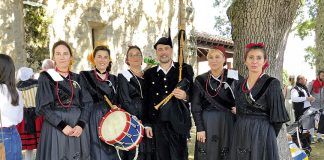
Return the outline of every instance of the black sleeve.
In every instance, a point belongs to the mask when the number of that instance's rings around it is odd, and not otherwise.
[[[282,123],[274,123],[273,125],[275,132],[275,133],[277,137],[282,127]]]
[[[186,70],[186,74],[184,75],[185,77],[190,83],[188,90],[186,90],[186,93],[188,97],[187,97],[190,102],[193,96],[193,92],[192,91],[194,82],[193,84],[193,80],[194,74],[192,66],[188,65],[184,65],[186,66],[184,67]]]
[[[60,130],[63,130],[68,124],[64,121],[63,120],[61,116],[55,113],[51,106],[55,104],[54,99],[54,92],[50,84],[50,79],[44,74],[48,74],[46,73],[41,73],[39,78],[38,81],[38,86],[36,96],[36,113],[39,115],[43,115],[45,119],[46,120],[51,124],[56,127]]]
[[[281,86],[279,80],[275,79],[270,83],[270,84],[266,93],[266,96],[267,104],[270,110],[270,122],[273,123],[283,123],[289,121],[289,117],[285,107],[285,101],[282,93]]]
[[[83,75],[81,71],[79,78],[81,89],[80,97],[80,102],[81,114],[77,123],[81,128],[84,128],[89,119],[91,110],[91,108],[93,105],[93,101],[88,89],[88,85],[86,80],[84,74]]]
[[[196,127],[197,132],[204,131],[205,131],[204,125],[203,124],[202,111],[203,111],[201,103],[202,101],[203,96],[201,92],[201,90],[197,83],[200,83],[196,80],[194,84],[192,92],[193,92],[191,102],[191,109],[194,120]]]
[[[151,127],[152,125],[151,119],[150,115],[153,108],[150,103],[150,97],[149,90],[151,83],[150,77],[149,74],[149,70],[147,70],[144,74],[144,78],[143,95],[144,99],[143,114],[143,122],[144,126],[148,126]]]
[[[129,89],[129,84],[127,80],[122,74],[118,74],[118,93],[119,101],[121,105],[122,108],[131,114],[134,115],[136,114],[134,109],[135,107],[133,105],[132,100],[130,96]]]

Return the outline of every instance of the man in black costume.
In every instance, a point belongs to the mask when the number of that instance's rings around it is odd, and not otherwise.
[[[191,126],[191,122],[189,108],[190,90],[193,83],[193,70],[191,66],[183,63],[182,76],[182,81],[179,83],[179,63],[172,61],[173,49],[172,41],[170,37],[163,37],[158,40],[154,46],[159,64],[158,66],[149,69],[144,73],[145,85],[145,95],[144,99],[145,103],[145,113],[144,122],[147,138],[153,138],[154,144],[153,151],[155,155],[154,159],[161,160],[188,160],[188,153],[187,140],[189,131]],[[173,97],[167,102],[163,104],[158,109],[157,105],[168,95],[173,93]]]

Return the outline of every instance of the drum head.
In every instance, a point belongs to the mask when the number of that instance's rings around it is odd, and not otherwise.
[[[123,111],[113,111],[106,116],[104,121],[102,122],[101,131],[101,137],[107,141],[111,141],[117,139],[124,131],[125,127],[127,124],[127,119],[130,119],[126,117],[129,116]]]

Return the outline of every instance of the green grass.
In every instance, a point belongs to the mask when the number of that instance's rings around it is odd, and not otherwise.
[[[322,143],[316,143],[312,145],[311,144],[312,150],[310,158],[312,160],[324,160],[324,142],[320,142]]]

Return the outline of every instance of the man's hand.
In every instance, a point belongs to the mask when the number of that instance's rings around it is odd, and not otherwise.
[[[178,88],[177,88],[173,90],[172,94],[178,99],[182,100],[186,100],[187,96],[186,92]]]
[[[145,127],[146,136],[149,138],[152,138],[153,136],[153,132],[151,127]]]
[[[315,98],[311,96],[309,97],[307,97],[306,100],[310,102],[316,101],[315,100]]]

